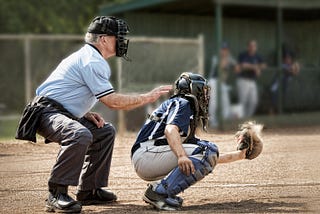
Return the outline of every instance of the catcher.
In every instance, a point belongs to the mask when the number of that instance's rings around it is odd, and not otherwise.
[[[217,146],[213,143],[197,138],[195,135],[196,128],[201,124],[205,131],[208,118],[209,88],[206,81],[201,75],[192,73],[183,73],[175,83],[175,92],[173,96],[164,102],[151,114],[139,133],[131,151],[133,165],[138,176],[144,180],[154,182],[150,183],[143,197],[144,201],[150,204],[159,210],[176,210],[182,207],[183,199],[177,195],[202,179],[211,172],[218,163],[227,163],[245,159],[253,159],[261,153],[263,144],[260,135],[263,126],[252,122],[248,122],[240,126],[239,130],[236,134],[236,140],[238,144],[237,151],[220,154]]]

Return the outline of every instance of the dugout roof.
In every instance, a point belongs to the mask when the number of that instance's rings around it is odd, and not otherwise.
[[[250,17],[266,19],[274,18],[276,16],[276,12],[275,8],[281,8],[286,11],[284,14],[284,19],[297,19],[301,20],[306,19],[320,19],[320,1],[316,0],[241,0],[168,0],[132,0],[121,3],[103,6],[101,8],[100,13],[106,15],[117,15],[128,12],[142,12],[155,13],[178,14],[187,14],[199,16],[206,16],[214,14],[214,8],[217,3],[223,6],[223,15],[229,17]]]

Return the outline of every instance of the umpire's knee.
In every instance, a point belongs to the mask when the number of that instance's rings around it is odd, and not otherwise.
[[[106,123],[102,129],[103,133],[104,137],[105,135],[105,138],[109,139],[107,141],[111,142],[111,141],[113,142],[115,138],[116,134],[116,130],[112,124],[111,123],[107,123],[107,125]]]
[[[80,144],[88,146],[93,140],[93,136],[90,130],[84,127],[83,128],[79,128],[81,129],[76,130],[74,135],[75,141],[76,141]]]

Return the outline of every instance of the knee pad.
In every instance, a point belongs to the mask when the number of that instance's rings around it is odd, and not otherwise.
[[[218,149],[216,145],[207,141],[198,140],[197,143],[198,146],[191,155],[202,154],[202,160],[194,157],[189,157],[193,163],[195,168],[195,173],[187,176],[180,171],[179,167],[177,167],[171,171],[169,175],[165,178],[161,180],[160,184],[156,187],[155,191],[161,194],[165,194],[172,197],[183,191],[192,185],[201,180],[207,175],[212,172],[217,162],[218,156],[219,158],[219,153]]]
[[[155,189],[157,193],[166,195],[170,197],[172,197],[178,194],[197,182],[201,180],[213,170],[213,168],[209,162],[200,160],[192,157],[189,157],[192,162],[193,162],[195,169],[195,173],[188,176],[187,176],[180,171],[179,167],[177,167],[171,171],[169,175],[166,178],[162,179]]]
[[[213,143],[207,141],[201,140],[200,139],[197,143],[198,147],[193,151],[192,155],[201,154],[203,155],[202,162],[208,162],[213,169],[217,163],[217,160],[219,156],[219,151],[217,146]]]

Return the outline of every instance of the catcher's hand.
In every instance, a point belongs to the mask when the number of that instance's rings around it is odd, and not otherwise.
[[[240,125],[238,130],[235,135],[238,143],[237,150],[242,150],[246,149],[246,159],[251,159],[249,160],[256,158],[262,151],[263,147],[263,143],[260,135],[263,128],[263,125],[250,121],[249,121]]]

